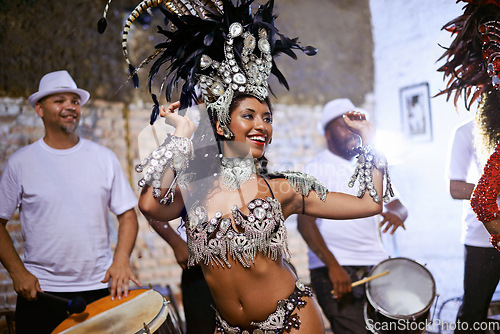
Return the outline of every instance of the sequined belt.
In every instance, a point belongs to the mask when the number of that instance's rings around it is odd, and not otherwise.
[[[291,295],[286,299],[278,301],[276,311],[270,314],[266,320],[261,322],[251,322],[252,326],[258,327],[252,331],[246,330],[242,330],[238,327],[233,327],[222,318],[217,309],[216,314],[217,333],[232,334],[276,334],[289,333],[292,328],[299,329],[301,321],[296,313],[291,313],[296,309],[301,309],[307,304],[303,297],[312,297],[312,290],[301,282],[297,280],[295,289]]]

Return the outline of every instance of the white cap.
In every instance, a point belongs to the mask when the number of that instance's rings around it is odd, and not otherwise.
[[[80,96],[81,101],[81,105],[85,104],[88,100],[90,96],[90,93],[82,89],[77,88],[77,86],[75,82],[70,75],[65,69],[60,71],[50,72],[42,77],[39,84],[39,90],[28,98],[28,100],[32,107],[35,107],[35,104],[41,99],[46,96],[58,93],[64,93],[69,92],[74,93]]]
[[[345,98],[341,98],[330,101],[326,104],[323,109],[321,118],[317,124],[317,131],[324,137],[326,126],[333,120],[340,116],[341,116],[350,111],[358,111],[367,114],[365,110],[355,107],[353,103],[349,99]]]

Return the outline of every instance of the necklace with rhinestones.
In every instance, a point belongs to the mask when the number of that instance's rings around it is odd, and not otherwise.
[[[256,170],[255,161],[253,158],[231,158],[223,157],[221,163],[221,172],[222,184],[233,190],[237,190],[240,186],[246,182],[251,179],[255,179],[255,176],[251,176],[256,174]]]

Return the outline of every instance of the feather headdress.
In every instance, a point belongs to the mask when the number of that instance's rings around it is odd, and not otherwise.
[[[447,30],[456,36],[439,60],[446,58],[446,63],[437,70],[449,78],[446,88],[435,96],[446,94],[448,100],[453,93],[455,107],[459,98],[463,94],[466,108],[469,109],[473,102],[484,92],[500,88],[500,0],[457,0],[457,3],[462,1],[466,3],[463,14],[444,25],[442,29]]]
[[[123,51],[133,76],[144,65],[154,60],[150,68],[148,79],[148,86],[155,105],[151,117],[151,124],[156,120],[159,108],[157,95],[152,93],[155,77],[161,73],[162,79],[159,92],[164,90],[167,101],[171,99],[173,90],[182,84],[180,99],[182,110],[198,100],[198,88],[207,107],[226,129],[229,120],[228,109],[234,93],[239,92],[254,96],[261,100],[268,95],[267,81],[270,74],[275,75],[280,83],[288,89],[287,81],[276,65],[274,58],[282,53],[296,59],[295,50],[301,50],[308,55],[315,55],[317,50],[311,46],[303,47],[299,45],[297,38],[289,38],[280,33],[273,23],[276,17],[273,13],[274,0],[270,0],[252,13],[251,6],[254,0],[239,0],[235,3],[231,0],[146,0],[140,3],[126,21],[123,36]],[[127,52],[127,33],[132,23],[145,9],[159,6],[166,19],[171,24],[170,28],[158,27],[158,32],[165,37],[165,41],[157,45],[155,52],[136,69],[129,62]],[[105,31],[105,14],[99,25],[99,31]],[[229,130],[227,137],[232,135]]]

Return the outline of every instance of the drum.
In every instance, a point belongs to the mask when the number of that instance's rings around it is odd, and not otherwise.
[[[130,291],[129,296],[126,298],[111,300],[109,296],[100,299],[88,305],[84,312],[72,315],[60,324],[52,333],[60,333],[83,334],[94,333],[110,334],[121,333],[146,333],[169,334],[183,334],[179,326],[179,322],[171,308],[170,302],[158,292],[152,289],[137,289]]]
[[[366,283],[365,290],[368,301],[364,307],[364,317],[368,330],[375,334],[396,333],[424,333],[430,324],[429,320],[430,310],[436,295],[435,281],[432,275],[425,267],[410,259],[400,257],[385,260],[371,269],[369,276],[376,275],[389,270],[389,274],[372,280]]]

